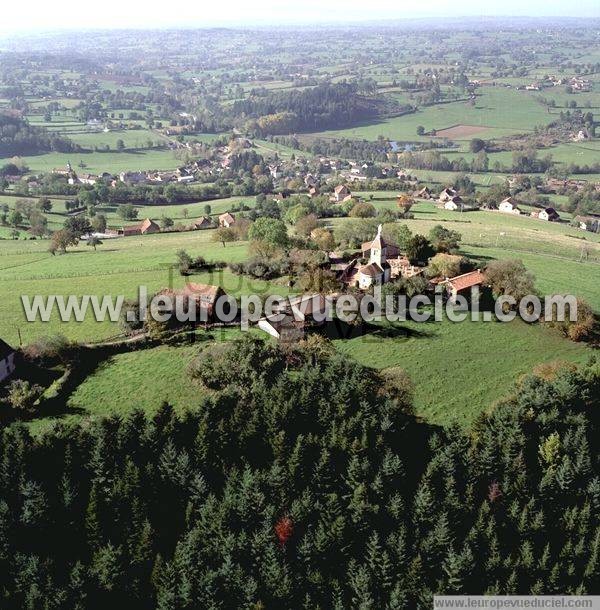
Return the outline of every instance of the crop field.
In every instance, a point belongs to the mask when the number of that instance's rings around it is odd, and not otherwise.
[[[464,140],[487,131],[488,128],[483,126],[478,126],[458,124],[447,128],[437,130],[434,137],[443,138],[447,138],[453,140]]]

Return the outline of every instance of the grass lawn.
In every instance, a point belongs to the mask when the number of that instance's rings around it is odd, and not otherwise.
[[[419,324],[412,322],[391,324],[387,323],[376,333],[346,340],[335,340],[337,350],[365,365],[380,368],[399,366],[407,371],[416,385],[415,404],[417,413],[434,423],[445,425],[454,422],[467,425],[479,413],[510,392],[514,381],[540,363],[561,360],[583,362],[593,353],[588,347],[567,341],[556,332],[536,325],[528,325],[520,321],[481,323],[472,322],[454,323],[446,321],[438,323],[434,322]]]
[[[116,414],[124,416],[138,408],[150,415],[156,412],[163,402],[167,401],[179,412],[199,406],[204,390],[187,376],[187,365],[201,349],[206,338],[219,341],[227,341],[239,336],[242,331],[235,329],[218,329],[208,334],[203,331],[198,332],[198,342],[176,347],[163,346],[118,354],[101,363],[94,373],[85,379],[68,400],[68,411],[60,417],[48,417],[36,419],[28,424],[32,432],[39,433],[47,429],[59,420],[65,422]],[[260,331],[250,330],[254,334],[264,335]]]

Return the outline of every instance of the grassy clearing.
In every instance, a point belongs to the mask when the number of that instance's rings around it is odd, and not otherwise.
[[[551,330],[517,321],[505,324],[466,322],[458,325],[445,321],[441,323],[416,324],[412,323],[381,324],[377,331],[361,337],[334,340],[334,347],[349,358],[370,367],[381,368],[400,366],[409,373],[416,385],[415,404],[417,413],[432,423],[443,425],[455,423],[466,426],[481,412],[510,391],[515,380],[542,362],[564,360],[582,364],[592,352],[580,344],[570,343]],[[201,347],[195,344],[176,347],[164,346],[117,355],[106,361],[80,385],[68,401],[69,410],[60,420],[71,420],[113,414],[126,415],[137,407],[152,415],[163,401],[169,401],[177,410],[198,407],[203,391],[191,381],[186,373],[187,365]],[[215,340],[226,341],[240,335],[240,330],[228,329],[210,333]],[[38,432],[52,425],[57,418],[43,418],[30,423],[33,432]],[[265,337],[254,329],[255,334]]]
[[[208,334],[201,330],[197,335],[198,342],[182,346],[163,346],[118,354],[101,363],[97,370],[84,381],[69,398],[65,414],[59,417],[44,417],[34,420],[28,424],[32,433],[42,433],[58,421],[69,422],[109,415],[125,416],[136,409],[141,409],[150,416],[156,412],[163,402],[168,402],[179,412],[198,407],[206,391],[192,381],[187,374],[187,365],[203,346],[205,340],[230,341],[242,333],[236,329],[219,329]],[[256,330],[250,330],[254,334],[258,334]]]
[[[592,353],[590,349],[566,340],[553,331],[536,325],[528,325],[520,321],[508,323],[477,323],[473,322],[455,323],[445,322],[423,324],[409,323],[387,324],[377,333],[351,339],[334,341],[338,350],[364,365],[379,368],[399,366],[407,371],[416,385],[415,404],[417,413],[433,423],[444,425],[456,422],[462,425],[468,424],[483,410],[491,406],[495,400],[509,393],[515,380],[540,363],[558,360],[584,362]]]

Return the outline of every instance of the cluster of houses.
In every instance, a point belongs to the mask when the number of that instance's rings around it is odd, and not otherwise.
[[[518,85],[517,90],[540,91],[544,88],[559,86],[564,85],[570,88],[570,91],[575,93],[588,92],[592,90],[592,83],[587,79],[577,76],[570,78],[561,78],[551,75],[547,75],[539,80],[526,85]]]
[[[116,230],[108,229],[103,234],[97,234],[97,236],[106,238],[123,237],[127,237],[139,235],[144,235],[160,233],[162,229],[153,219],[147,218],[138,223],[124,226]],[[193,220],[187,225],[187,229],[192,231],[199,230],[213,229],[217,227],[224,227],[228,228],[234,225],[236,221],[235,217],[231,212],[226,212],[218,216],[217,221],[208,216],[201,216],[200,218]]]
[[[498,211],[503,213],[517,215],[527,215],[519,206],[518,202],[512,197],[507,197],[498,204]],[[555,209],[551,207],[548,207],[538,211],[537,210],[530,213],[530,217],[545,221],[553,222],[557,222],[561,220],[560,216]]]

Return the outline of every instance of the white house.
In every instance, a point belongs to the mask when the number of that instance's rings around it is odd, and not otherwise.
[[[14,372],[16,367],[15,362],[15,351],[6,343],[0,339],[0,384]]]
[[[509,197],[500,202],[498,209],[499,211],[505,213],[517,214],[517,215],[521,214],[521,210],[519,209],[518,204],[514,198]]]
[[[462,209],[463,204],[463,200],[460,196],[456,196],[451,199],[445,202],[444,207],[444,209],[452,211],[456,211],[460,209]]]
[[[546,221],[559,221],[560,217],[554,208],[549,207],[539,212],[538,219]]]

